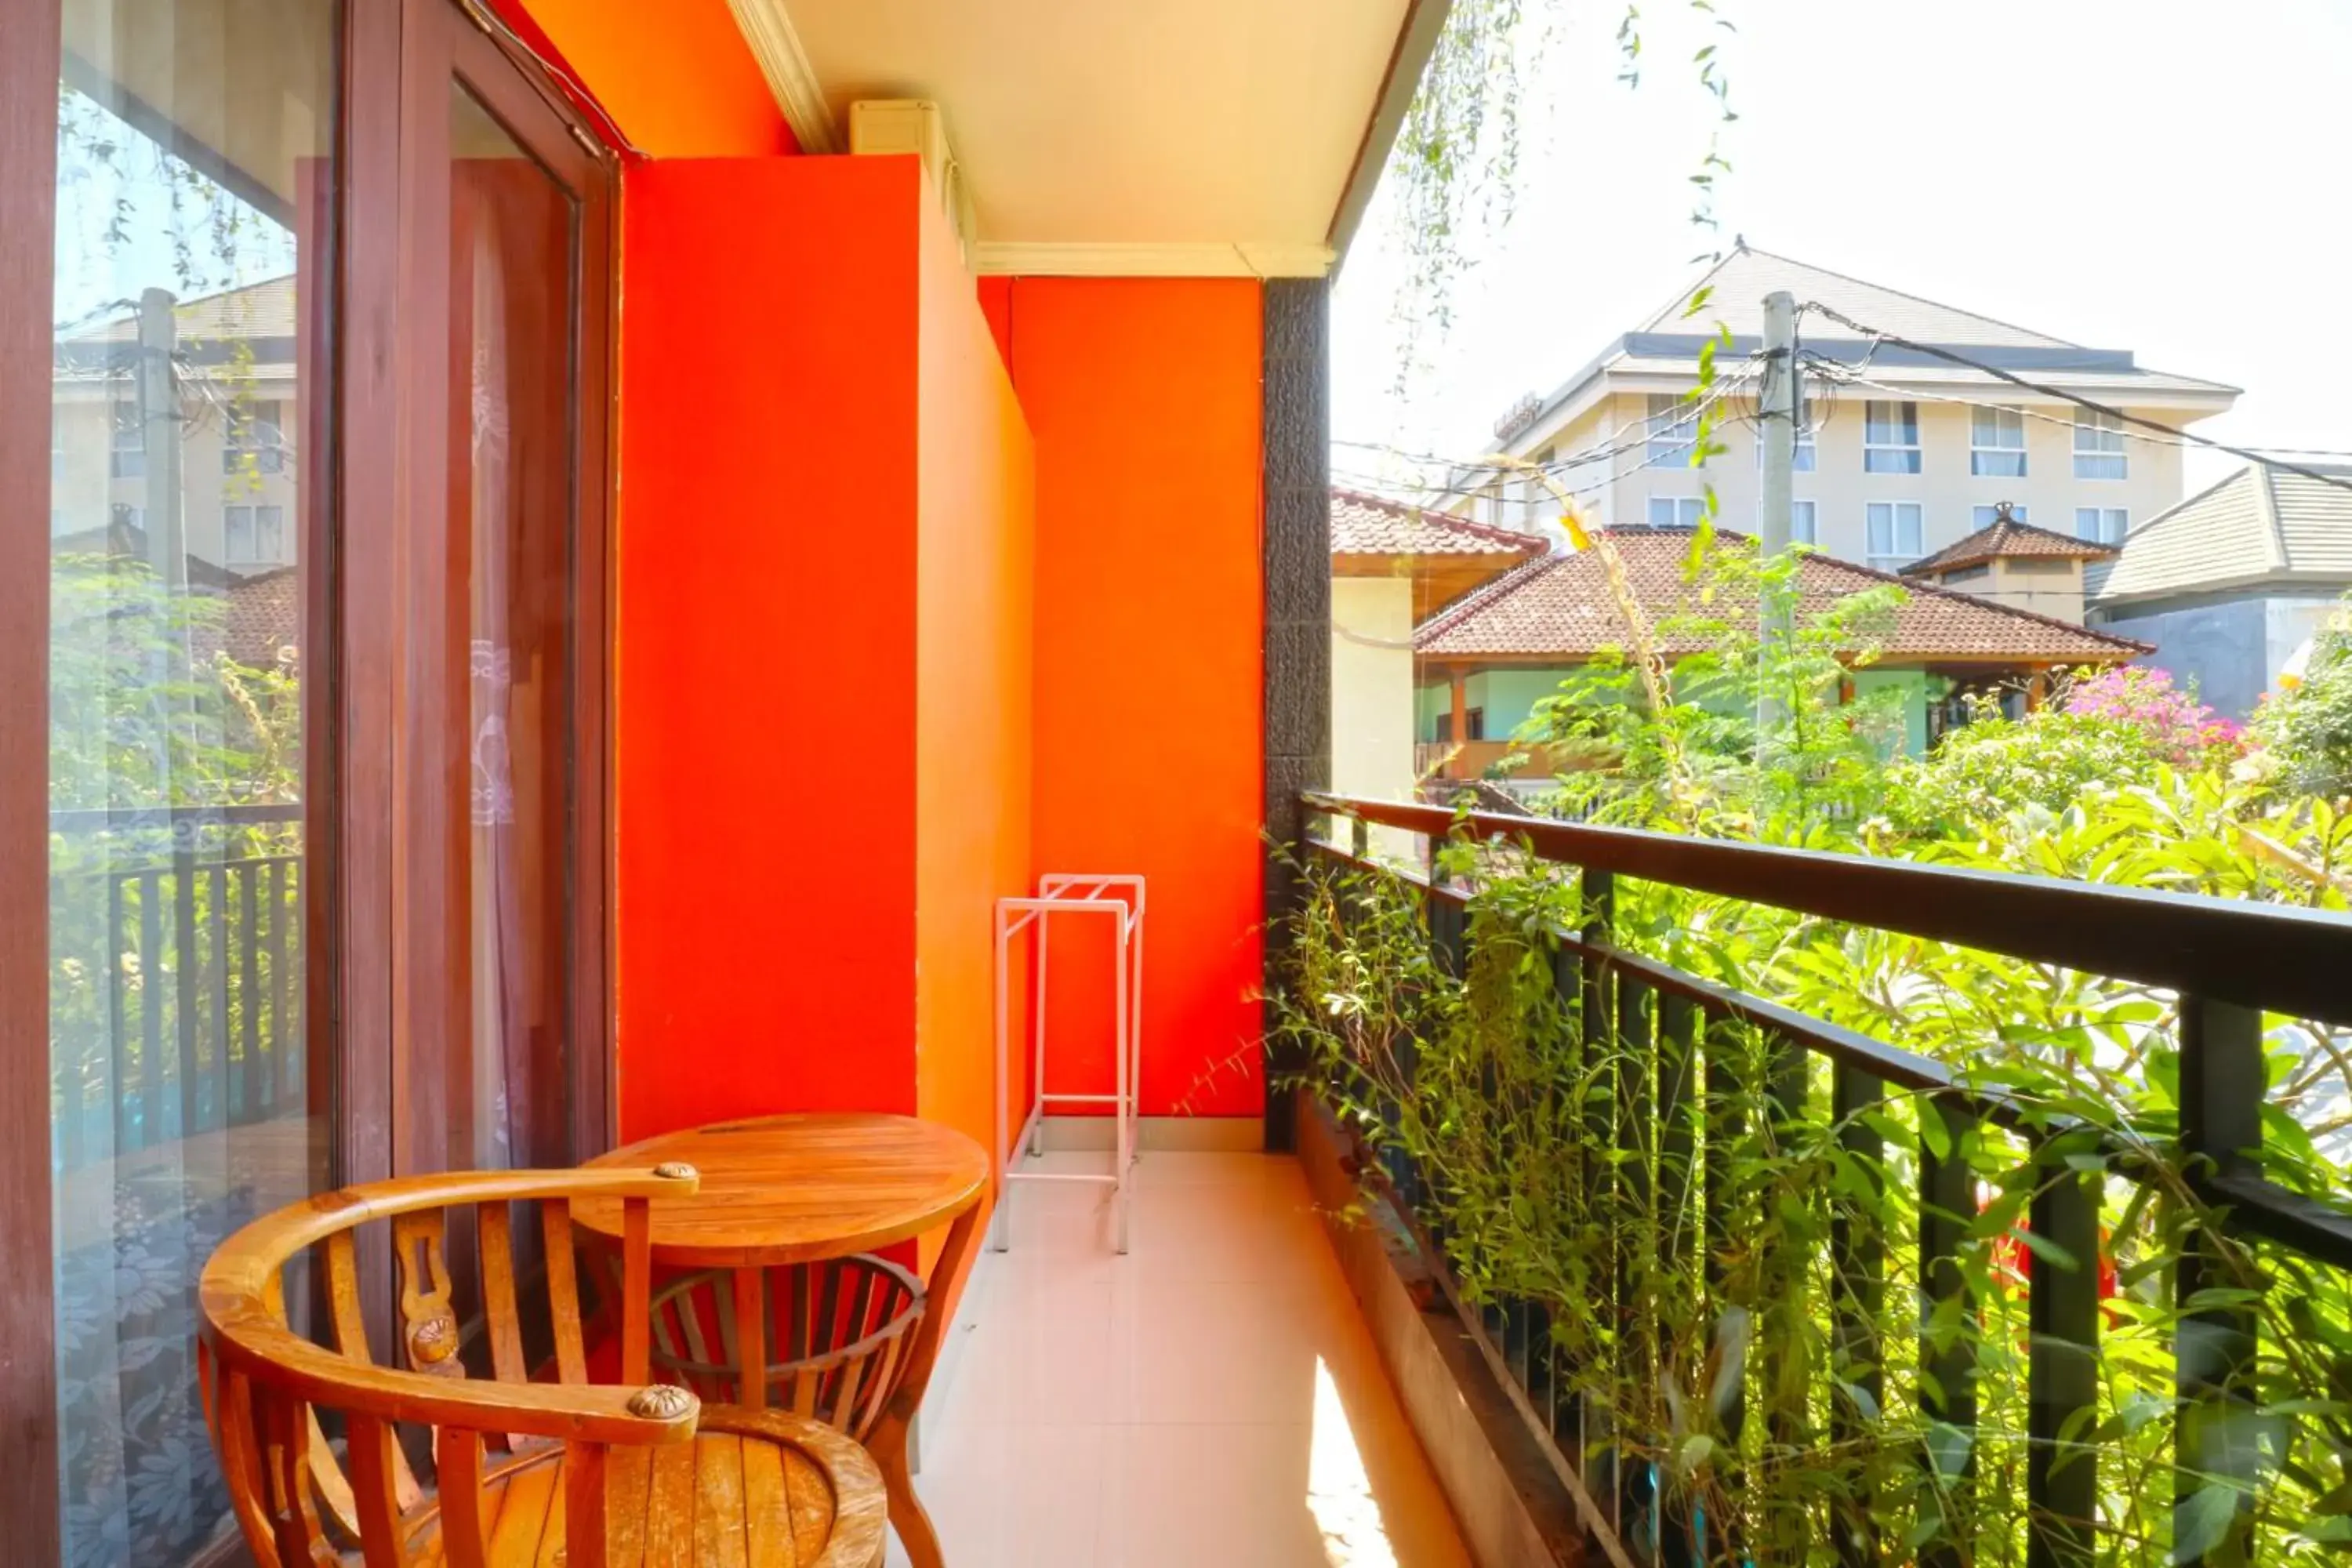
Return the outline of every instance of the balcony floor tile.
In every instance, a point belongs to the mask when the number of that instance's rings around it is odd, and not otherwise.
[[[1056,1184],[1024,1184],[1013,1194],[1013,1250],[985,1258],[976,1317],[950,1384],[935,1390],[919,1489],[931,1510],[951,1568],[1465,1568],[1469,1564],[1445,1502],[1403,1417],[1293,1162],[1255,1155],[1151,1153],[1138,1167],[1129,1256],[1110,1251],[1108,1188]],[[1038,1168],[1100,1169],[1102,1154],[1049,1154]]]

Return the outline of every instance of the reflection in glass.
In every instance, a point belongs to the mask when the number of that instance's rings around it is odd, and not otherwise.
[[[446,1166],[564,1165],[574,1158],[571,1131],[567,923],[572,732],[572,276],[575,214],[572,198],[461,86],[451,95],[451,407],[459,418],[450,444],[452,560],[464,562],[465,580],[453,584],[451,666],[467,682],[451,705],[465,716],[469,775],[468,796],[454,818],[467,825],[466,873],[453,916],[467,935],[469,1017],[440,1075]]]
[[[334,109],[335,10],[323,0],[64,0],[59,87],[51,513],[49,1005],[63,1534],[68,1564],[177,1563],[231,1531],[194,1381],[195,1273],[223,1235],[320,1186],[323,1090],[306,1030],[304,760],[301,691],[316,663],[299,571],[325,531],[315,454],[331,391],[318,369]]]

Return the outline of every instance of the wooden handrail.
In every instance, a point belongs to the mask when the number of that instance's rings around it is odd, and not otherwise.
[[[1520,842],[1544,860],[1674,885],[1838,921],[1965,946],[2334,1024],[2352,1026],[2352,918],[2334,912],[1839,853],[1765,846],[1315,793],[1299,797],[1307,810],[1432,836]]]

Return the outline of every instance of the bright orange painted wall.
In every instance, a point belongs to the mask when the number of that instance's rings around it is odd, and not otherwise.
[[[1261,296],[1251,279],[1018,279],[1000,314],[1036,452],[1034,861],[1039,871],[1141,871],[1149,878],[1142,1112],[1257,1115],[1262,1108],[1258,1005],[1246,998],[1259,982],[1263,766],[1260,495]],[[1108,1085],[1108,936],[1076,920],[1054,939],[1054,1089]]]
[[[536,30],[638,148],[654,158],[769,155],[794,152],[795,142],[725,0],[494,0],[502,15],[519,27]]]
[[[1029,432],[951,234],[928,198],[921,227],[917,486],[916,780],[917,1105],[919,1115],[959,1128],[990,1149],[995,1142],[993,900],[1024,890],[1029,879],[1032,742],[1033,458]],[[1025,1106],[1025,1076],[1013,1058],[1013,1112]]]
[[[785,1109],[915,1110],[916,621],[919,165],[912,159],[769,159],[651,162],[625,174],[615,651],[616,999],[622,1137],[735,1115]]]

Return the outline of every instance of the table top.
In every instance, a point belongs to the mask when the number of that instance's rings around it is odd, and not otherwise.
[[[991,1179],[990,1161],[978,1142],[953,1129],[908,1117],[879,1113],[799,1113],[712,1124],[642,1140],[587,1162],[590,1169],[683,1162],[699,1172],[699,1187],[692,1196],[657,1201],[651,1206],[651,1235],[656,1256],[666,1264],[710,1268],[782,1266],[871,1251],[938,1227],[976,1205]],[[617,1238],[623,1225],[619,1202],[585,1197],[573,1203],[574,1221],[591,1230]]]

